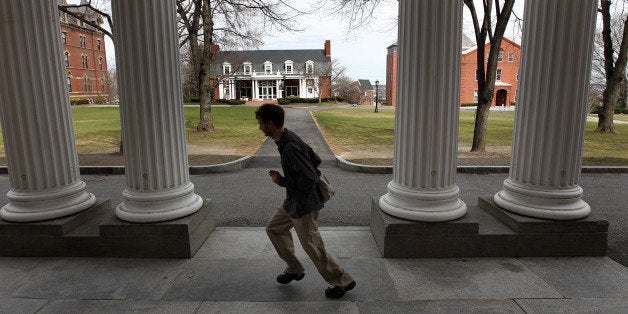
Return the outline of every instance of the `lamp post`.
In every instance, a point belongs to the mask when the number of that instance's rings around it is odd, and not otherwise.
[[[374,112],[377,113],[378,111],[378,88],[379,82],[377,79],[375,82],[375,88],[376,86],[375,93],[375,107]]]

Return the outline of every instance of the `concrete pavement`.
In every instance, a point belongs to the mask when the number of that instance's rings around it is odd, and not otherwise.
[[[371,198],[386,194],[386,185],[393,177],[389,174],[370,174],[351,172],[337,168],[330,152],[310,122],[308,110],[288,109],[287,127],[302,135],[324,158],[323,170],[338,192],[321,213],[321,232],[328,250],[356,279],[357,287],[340,300],[327,300],[323,292],[326,285],[297,243],[297,254],[302,257],[306,268],[306,279],[281,286],[273,278],[284,269],[262,227],[273,210],[282,201],[283,191],[271,183],[267,171],[280,168],[273,142],[268,140],[245,169],[234,172],[191,176],[197,193],[205,198],[211,198],[218,227],[192,259],[64,258],[0,258],[0,313],[122,313],[126,312],[197,313],[311,313],[315,312],[352,313],[510,312],[517,313],[597,312],[612,313],[628,313],[628,243],[627,201],[625,191],[628,174],[586,173],[581,178],[584,197],[599,217],[609,220],[609,257],[411,259],[382,259],[368,227]],[[457,179],[463,201],[470,207],[477,206],[477,197],[491,195],[500,190],[505,174],[458,174]],[[117,175],[87,175],[82,177],[96,197],[109,198],[116,205],[126,184],[125,177]],[[10,189],[7,175],[1,175],[0,190]],[[6,204],[6,194],[1,194],[0,203]]]

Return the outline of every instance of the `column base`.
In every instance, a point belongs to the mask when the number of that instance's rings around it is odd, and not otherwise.
[[[130,222],[145,223],[158,222],[171,220],[187,216],[196,212],[203,206],[203,199],[198,195],[194,193],[194,186],[190,181],[185,186],[170,190],[155,192],[137,192],[126,189],[123,193],[123,199],[125,200],[116,207],[116,215],[119,219]]]
[[[523,184],[518,183],[510,179],[504,180],[504,189],[494,195],[494,201],[500,207],[511,212],[526,216],[537,218],[557,220],[571,220],[580,219],[586,217],[590,214],[591,210],[590,206],[581,199],[582,193],[582,188],[578,186],[568,189],[546,190],[541,190],[532,188]]]
[[[381,210],[392,216],[413,221],[432,222],[441,222],[455,220],[465,215],[467,209],[466,205],[459,197],[459,188],[455,185],[448,189],[434,190],[413,190],[407,189],[398,185],[393,181],[388,184],[388,193],[383,196],[379,199],[379,206]]]
[[[70,185],[61,188],[35,192],[18,192],[12,189],[7,194],[8,204],[3,207],[0,211],[0,218],[7,221],[14,222],[33,222],[50,220],[74,214],[82,211],[92,206],[96,201],[96,196],[86,191],[86,184],[82,181],[78,181]]]

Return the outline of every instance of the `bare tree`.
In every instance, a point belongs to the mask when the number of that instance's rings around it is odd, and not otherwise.
[[[211,83],[212,63],[218,51],[218,45],[229,47],[259,47],[262,43],[260,38],[264,33],[269,34],[275,31],[299,31],[293,25],[294,17],[303,13],[294,8],[285,0],[177,0],[177,11],[179,16],[181,40],[180,45],[189,45],[191,67],[195,76],[200,102],[200,121],[197,127],[197,131],[213,131],[214,127],[211,117],[211,103],[215,100],[214,90],[217,83]]]
[[[91,26],[100,31],[114,40],[112,33],[109,30],[113,29],[111,15],[96,7],[103,7],[104,3],[97,0],[93,6],[91,0],[82,1],[80,5],[72,5],[65,3],[58,5],[58,10],[66,14],[76,18],[86,24]],[[103,18],[108,21],[109,31],[101,26],[104,22]]]
[[[602,109],[598,114],[599,120],[595,132],[604,133],[616,133],[613,122],[614,110],[625,87],[626,75],[626,68],[628,61],[628,15],[623,14],[623,26],[620,44],[618,53],[615,52],[613,37],[613,21],[611,18],[611,0],[600,0],[600,10],[602,17],[603,28],[602,32],[604,69],[604,75],[606,83],[603,93]],[[615,27],[617,33],[619,28]]]
[[[486,132],[490,108],[494,93],[498,57],[502,39],[511,15],[513,6],[515,0],[503,0],[503,7],[498,0],[483,0],[482,7],[484,14],[481,25],[479,20],[475,5],[473,0],[464,0],[464,4],[466,5],[470,12],[474,27],[475,38],[477,45],[477,71],[478,93],[478,102],[475,119],[474,133],[471,151],[485,151],[486,141]],[[488,37],[490,44],[490,49],[486,60],[485,45]],[[494,3],[494,9],[496,22],[493,30],[492,16]]]
[[[359,89],[359,88],[352,78],[344,75],[340,75],[335,81],[333,85],[332,84],[334,94],[336,94],[342,97],[349,103],[354,104],[358,104],[360,100],[362,94]]]

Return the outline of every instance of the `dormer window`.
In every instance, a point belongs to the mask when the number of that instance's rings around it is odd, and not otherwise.
[[[230,63],[223,63],[223,74],[231,74],[231,67]]]
[[[285,62],[285,73],[288,74],[293,74],[293,61],[288,60],[288,61]]]
[[[244,63],[243,66],[243,70],[244,74],[251,74],[251,63]]]
[[[307,61],[306,64],[305,73],[308,74],[313,74],[314,72],[314,65],[313,61]]]
[[[268,61],[267,60],[264,64],[264,68],[265,74],[272,74],[272,62]]]

